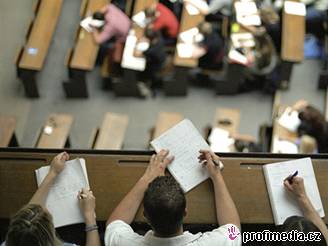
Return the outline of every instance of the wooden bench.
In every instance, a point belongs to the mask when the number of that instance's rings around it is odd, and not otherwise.
[[[16,120],[14,117],[8,116],[0,115],[0,147],[18,147],[18,142],[15,134]]]
[[[85,151],[70,150],[70,158],[85,158],[90,186],[97,200],[96,212],[98,221],[106,221],[113,210],[144,173],[153,152],[123,151]],[[246,154],[227,153],[221,155],[221,159],[225,166],[222,174],[239,214],[241,223],[258,224],[273,224],[273,216],[262,168],[263,164],[304,157],[300,155]],[[9,218],[30,200],[37,187],[35,177],[35,169],[50,164],[52,159],[60,150],[22,150],[4,150],[0,152],[0,172],[1,176],[0,183],[0,218]],[[184,223],[205,224],[217,224],[212,182],[208,179],[186,194],[188,213],[184,219]],[[324,210],[328,212],[328,155],[312,155],[312,162],[317,181]],[[134,222],[145,222],[141,205]],[[323,220],[328,223],[327,215]]]
[[[84,98],[88,97],[88,93],[86,81],[86,73],[94,69],[99,47],[99,45],[94,42],[93,38],[92,33],[87,32],[86,30],[79,26],[75,42],[75,45],[71,52],[67,58],[68,63],[68,67],[69,81],[63,82],[63,86],[67,97],[71,97]],[[80,12],[82,19],[90,15],[96,11],[99,10],[107,4],[111,2],[107,0],[88,0],[82,2]]]
[[[128,115],[122,114],[110,113],[106,113],[102,124],[100,128],[98,129],[91,148],[98,149],[112,149],[118,150],[122,148],[126,131],[128,124],[129,119]]]
[[[35,145],[36,148],[58,148],[58,149],[66,147],[70,147],[69,133],[73,122],[73,116],[69,114],[51,114],[48,118],[44,126],[42,127]]]
[[[150,140],[152,140],[156,138],[169,129],[184,119],[183,115],[179,113],[171,112],[160,112],[157,119],[155,126],[155,127],[150,130],[151,134],[150,135]]]
[[[22,50],[17,58],[16,64],[17,68],[17,73],[22,81],[24,86],[26,96],[31,97],[39,97],[39,92],[36,81],[36,76],[37,72],[42,70],[48,51],[56,26],[60,13],[62,4],[62,0],[40,0],[38,5],[35,19],[31,23],[28,30],[28,34],[27,41]]]

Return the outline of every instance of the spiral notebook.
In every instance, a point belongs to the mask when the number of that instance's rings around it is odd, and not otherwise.
[[[303,158],[294,160],[264,165],[263,170],[266,182],[275,224],[280,226],[284,222],[286,218],[296,215],[299,216],[303,216],[302,212],[293,194],[286,189],[283,184],[284,179],[298,170],[298,175],[304,179],[304,183],[306,192],[314,207],[321,217],[324,217],[325,215],[316,179],[314,172],[312,163],[311,158]]]
[[[173,155],[175,157],[172,163],[168,167],[168,169],[172,175],[179,183],[184,192],[188,192],[209,177],[207,170],[199,163],[198,158],[200,149],[210,150],[209,146],[189,119],[185,119],[180,122],[151,142],[151,144],[157,153],[162,149],[167,149],[170,151],[169,155]],[[220,162],[220,168],[223,169],[223,164]]]

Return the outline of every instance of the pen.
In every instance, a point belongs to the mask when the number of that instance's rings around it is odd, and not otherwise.
[[[291,175],[288,176],[287,179],[290,185],[291,183],[292,185],[293,178],[297,176],[298,175],[298,171],[295,171],[295,173]]]

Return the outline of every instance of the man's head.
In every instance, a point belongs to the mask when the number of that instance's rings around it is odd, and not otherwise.
[[[200,33],[206,36],[207,35],[211,34],[213,30],[213,28],[211,24],[212,23],[206,22],[202,22],[198,24],[198,28]]]
[[[103,21],[105,20],[105,17],[103,13],[99,11],[98,11],[94,12],[94,13],[92,17],[93,19]]]
[[[150,21],[148,22],[151,22],[155,20],[159,14],[157,10],[156,9],[156,4],[152,4],[152,5],[148,7],[144,10],[146,19]]]
[[[173,235],[177,233],[181,226],[183,222],[183,218],[185,214],[186,208],[186,200],[183,191],[180,186],[173,177],[169,176],[160,176],[150,183],[145,193],[144,200],[144,215],[149,221],[151,225],[156,233],[163,237],[168,237]]]

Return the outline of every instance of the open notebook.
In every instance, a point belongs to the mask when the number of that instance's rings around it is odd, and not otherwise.
[[[199,150],[202,149],[210,150],[209,146],[192,123],[189,119],[185,119],[174,126],[151,142],[151,144],[157,153],[162,149],[167,149],[170,151],[169,155],[173,155],[175,158],[173,162],[168,166],[168,169],[172,175],[179,183],[184,192],[188,192],[189,191],[209,177],[207,170],[198,162]],[[221,164],[220,169],[224,166]]]
[[[263,166],[263,169],[266,182],[272,210],[275,224],[278,225],[282,225],[286,218],[294,215],[303,216],[301,209],[298,205],[296,200],[290,192],[284,187],[283,182],[285,178],[297,171],[299,176],[303,178],[306,192],[314,207],[322,218],[325,216],[313,168],[312,163],[310,158],[301,158],[303,159],[298,159],[284,162],[269,164]]]
[[[86,169],[85,160],[80,158],[69,161],[67,161],[64,169],[59,175],[50,189],[46,202],[46,206],[50,213],[52,214],[55,227],[59,227],[72,224],[81,223],[85,221],[80,210],[77,197],[78,191],[82,188],[89,188],[88,178]],[[35,170],[37,183],[39,186],[48,173],[51,166],[45,166]]]

